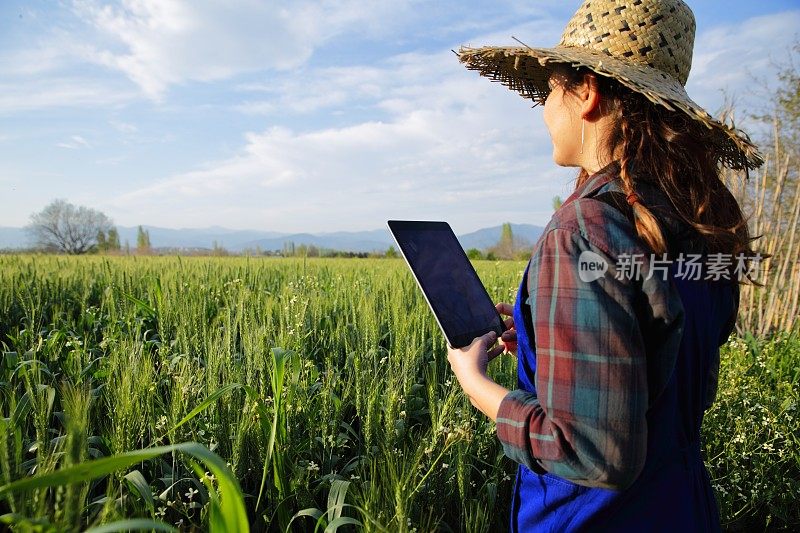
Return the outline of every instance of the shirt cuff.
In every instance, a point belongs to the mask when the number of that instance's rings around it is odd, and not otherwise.
[[[529,421],[536,407],[539,403],[537,396],[533,393],[518,389],[508,392],[501,402],[498,411],[496,421],[496,427],[498,438],[503,447],[505,455],[514,461],[541,475],[547,472],[531,453],[529,427]]]

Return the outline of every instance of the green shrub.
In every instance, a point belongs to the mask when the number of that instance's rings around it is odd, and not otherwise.
[[[730,340],[721,351],[720,387],[715,405],[707,412],[704,422],[704,430],[706,461],[719,504],[723,523],[728,529],[752,531],[767,527],[787,528],[800,526],[800,508],[797,504],[800,493],[800,351],[800,340],[797,335],[782,334],[766,341],[757,341],[751,337]]]

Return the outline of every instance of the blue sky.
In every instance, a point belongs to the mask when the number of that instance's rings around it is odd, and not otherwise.
[[[175,228],[218,226],[288,232],[379,229],[387,218],[448,219],[459,233],[508,221],[544,225],[550,219],[552,197],[569,195],[576,169],[556,167],[551,158],[551,146],[539,109],[503,87],[464,69],[450,50],[463,45],[513,45],[512,35],[533,46],[553,46],[579,2],[502,0],[489,2],[332,0],[318,2],[237,0],[1,1],[0,12],[0,226],[20,226],[55,197],[100,209],[122,226],[144,224]],[[800,1],[689,1],[697,20],[694,62],[687,89],[692,98],[713,113],[723,104],[723,91],[735,96],[742,111],[761,103],[752,89],[752,75],[770,82],[773,62],[781,62],[800,29]]]

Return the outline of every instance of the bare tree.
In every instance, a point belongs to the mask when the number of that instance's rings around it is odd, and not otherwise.
[[[57,199],[52,202],[40,212],[31,215],[31,222],[26,229],[34,236],[37,246],[50,250],[61,251],[70,254],[82,254],[90,251],[97,241],[98,233],[107,232],[112,228],[112,221],[104,214],[96,210],[81,206],[76,206],[62,199]]]

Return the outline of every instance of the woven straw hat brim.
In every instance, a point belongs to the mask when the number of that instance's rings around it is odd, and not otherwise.
[[[676,79],[652,67],[620,59],[592,49],[559,45],[551,48],[509,47],[461,47],[458,52],[459,59],[467,68],[520,93],[524,97],[541,103],[549,92],[548,81],[550,70],[549,64],[560,63],[587,67],[599,75],[612,77],[631,90],[642,94],[652,102],[672,111],[680,110],[710,129],[718,158],[723,165],[733,169],[755,169],[764,163],[755,146],[744,132],[717,120],[689,97],[683,85]]]

